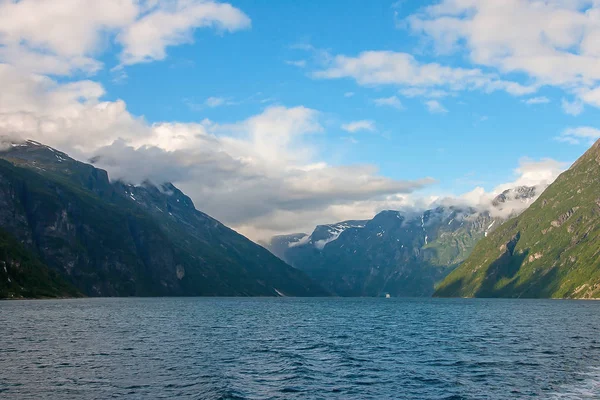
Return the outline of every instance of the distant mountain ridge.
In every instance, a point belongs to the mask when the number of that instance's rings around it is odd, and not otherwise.
[[[349,220],[332,224],[318,225],[310,235],[303,233],[299,233],[275,236],[268,242],[263,243],[271,252],[286,262],[285,254],[290,247],[304,246],[306,245],[313,246],[318,249],[323,249],[325,245],[335,240],[346,230],[350,228],[361,228],[365,226],[368,220]]]
[[[544,297],[567,298],[600,298],[600,141],[598,141],[567,170],[560,175],[529,208],[516,218],[510,220],[478,244],[469,258],[440,284],[435,292],[435,296],[446,297]]]
[[[434,291],[435,284],[441,280],[468,256],[477,242],[499,227],[506,219],[513,215],[508,207],[509,202],[516,201],[526,204],[539,193],[539,189],[524,186],[506,190],[495,198],[490,205],[492,212],[466,206],[442,206],[423,212],[408,213],[390,210],[381,212],[370,221],[349,221],[336,224],[318,226],[311,235],[297,234],[274,237],[268,247],[283,260],[304,271],[330,291],[341,296],[381,296],[389,293],[394,296],[430,296]],[[327,238],[323,246],[319,245],[325,236]],[[321,234],[329,229],[329,235]],[[334,227],[344,226],[343,230]]]
[[[75,160],[64,153],[34,141],[13,143],[0,150],[0,228],[17,241],[36,259],[82,293],[89,296],[220,295],[241,296],[298,296],[327,295],[326,291],[300,271],[289,266],[266,250],[207,215],[196,210],[192,200],[170,183],[158,186],[148,183],[136,186],[120,182],[110,182],[105,171]]]

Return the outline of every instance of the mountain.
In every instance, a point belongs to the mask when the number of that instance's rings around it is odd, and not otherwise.
[[[148,183],[136,186],[120,182],[110,182],[105,171],[75,160],[63,153],[37,142],[12,144],[0,153],[0,227],[19,242],[43,263],[87,296],[166,296],[170,295],[291,296],[326,295],[325,291],[302,272],[289,266],[266,250],[207,215],[195,209],[192,200],[171,184],[155,185]]]
[[[338,224],[320,226],[309,236],[299,234],[274,237],[269,248],[293,266],[306,272],[327,289],[340,296],[381,296],[387,293],[393,296],[430,296],[434,290],[434,286],[468,256],[477,242],[498,227],[510,213],[509,203],[515,200],[521,203],[526,203],[537,194],[534,188],[520,187],[505,191],[493,200],[494,213],[473,208],[453,206],[439,207],[420,213],[405,213],[397,211],[383,211],[368,221],[348,221]],[[322,234],[328,227],[333,227],[327,235]]]
[[[600,298],[600,141],[598,141],[566,171],[557,178],[530,207],[519,216],[507,222],[478,244],[469,258],[443,281],[434,294],[441,297],[509,297]]]
[[[302,243],[301,241],[309,236],[304,233],[293,233],[295,234],[278,235],[273,237],[268,241],[258,242],[279,258],[287,262],[285,258],[285,254],[289,248],[295,244]]]
[[[0,229],[0,298],[40,298],[73,297],[81,296],[79,292],[56,272],[52,270],[38,260],[33,253],[26,249],[8,233]]]
[[[519,201],[524,202],[526,205],[536,197],[536,187],[524,186],[518,186],[518,187],[507,189],[497,196],[496,196],[492,202],[492,204],[496,209],[503,210],[506,204],[515,201]]]
[[[289,249],[296,247],[302,251],[307,248],[310,249],[315,248],[321,250],[329,243],[337,239],[341,233],[350,228],[361,228],[365,226],[368,221],[364,220],[349,220],[333,224],[319,225],[315,228],[312,234],[308,235],[304,233],[297,233],[285,235],[274,236],[269,242],[264,244],[271,252],[286,262],[291,263],[285,256],[289,253]]]

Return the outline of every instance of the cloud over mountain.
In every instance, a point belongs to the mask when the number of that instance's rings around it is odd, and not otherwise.
[[[5,134],[32,139],[55,146],[80,158],[93,158],[97,165],[108,169],[112,177],[139,183],[147,179],[158,182],[173,181],[194,199],[200,209],[255,237],[295,229],[298,222],[297,214],[309,210],[314,219],[304,223],[309,225],[330,215],[331,207],[342,206],[398,193],[409,193],[432,183],[433,179],[425,177],[417,180],[395,180],[379,175],[376,167],[369,165],[330,165],[318,159],[318,149],[305,140],[307,136],[320,134],[324,131],[318,111],[304,107],[270,106],[259,114],[235,123],[219,123],[206,119],[196,123],[165,122],[149,124],[143,118],[132,115],[123,101],[103,101],[104,88],[93,81],[80,81],[61,84],[47,77],[23,72],[6,64],[0,66],[0,82],[4,89],[0,94],[0,128]]]
[[[462,92],[528,97],[527,103],[542,104],[544,97],[532,95],[544,84],[563,87],[569,98],[563,105],[571,114],[580,114],[584,103],[596,104],[598,73],[594,40],[596,6],[588,2],[547,1],[535,7],[528,2],[513,0],[498,5],[498,18],[507,27],[513,15],[523,12],[535,18],[549,16],[566,23],[555,26],[539,20],[517,27],[526,38],[521,42],[505,28],[483,35],[480,26],[496,22],[487,2],[449,0],[421,9],[407,19],[410,32],[430,41],[438,52],[451,52],[463,46],[473,65],[461,65],[399,50],[321,50],[309,45],[295,46],[296,50],[313,52],[313,57],[294,58],[284,57],[279,60],[301,60],[302,69],[286,68],[292,72],[307,71],[312,84],[336,84],[346,80],[352,87],[338,87],[338,100],[352,103],[346,116],[335,115],[311,97],[255,107],[223,117],[225,109],[238,109],[252,94],[233,93],[234,88],[211,88],[196,97],[202,100],[189,118],[142,115],[141,106],[123,98],[105,76],[145,67],[167,58],[171,47],[194,42],[196,30],[227,35],[253,27],[249,14],[227,3],[208,0],[111,0],[101,1],[0,0],[0,135],[42,142],[108,169],[112,177],[137,183],[146,180],[174,182],[193,198],[199,208],[256,239],[279,233],[307,229],[322,222],[371,217],[378,211],[391,208],[424,208],[444,196],[426,190],[437,181],[410,165],[395,176],[411,176],[407,179],[390,178],[390,165],[378,169],[379,159],[370,164],[361,157],[345,160],[341,150],[324,145],[321,138],[360,131],[381,133],[376,137],[388,140],[394,132],[384,124],[386,112],[418,119],[407,106],[416,96],[423,111],[442,114],[453,111],[442,119],[451,120],[457,107],[450,102]],[[571,142],[587,140],[595,131],[573,128],[560,137]],[[537,178],[544,179],[542,169],[555,176],[557,166],[549,161],[538,170]],[[475,194],[453,198],[477,203]],[[524,165],[519,173],[525,177],[532,166]],[[361,91],[372,89],[377,95],[365,95]],[[548,32],[547,42],[537,38]],[[428,136],[415,131],[408,136]],[[380,156],[372,146],[370,156]],[[481,188],[479,196],[491,196]],[[232,97],[213,96],[223,92]],[[510,49],[506,55],[498,49]]]

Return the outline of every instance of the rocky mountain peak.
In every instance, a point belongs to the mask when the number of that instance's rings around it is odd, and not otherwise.
[[[519,187],[512,188],[505,190],[500,194],[493,199],[492,204],[495,207],[499,207],[503,204],[509,201],[514,200],[518,200],[526,202],[528,200],[535,198],[538,193],[536,187],[530,186],[517,186]]]

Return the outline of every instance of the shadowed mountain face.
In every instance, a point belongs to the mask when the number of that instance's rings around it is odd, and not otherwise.
[[[91,296],[215,295],[274,296],[282,295],[299,296],[323,295],[328,294],[302,272],[287,265],[263,248],[196,209],[191,199],[171,184],[156,186],[149,183],[137,186],[109,181],[107,172],[77,161],[61,152],[33,141],[11,145],[0,152],[0,227],[34,257],[84,294]]]
[[[466,261],[445,279],[435,292],[435,296],[456,297],[547,297],[570,298],[600,298],[600,141],[598,141],[568,170],[561,174],[528,209],[519,216],[509,221],[479,243]]]
[[[337,224],[318,226],[311,235],[296,234],[273,237],[269,247],[275,254],[295,267],[307,272],[310,276],[337,295],[346,296],[381,296],[388,293],[394,296],[429,296],[433,293],[435,284],[441,280],[469,255],[476,243],[499,226],[507,217],[493,216],[490,212],[468,207],[451,207],[437,208],[420,213],[404,213],[396,211],[383,211],[368,221],[348,221]],[[527,202],[537,194],[534,188],[520,187],[503,192],[494,200],[493,206],[500,216],[504,208],[511,201]]]
[[[0,229],[0,298],[40,298],[73,297],[81,296],[79,292],[56,272],[49,268],[38,260],[33,253],[25,248],[9,234]]]

